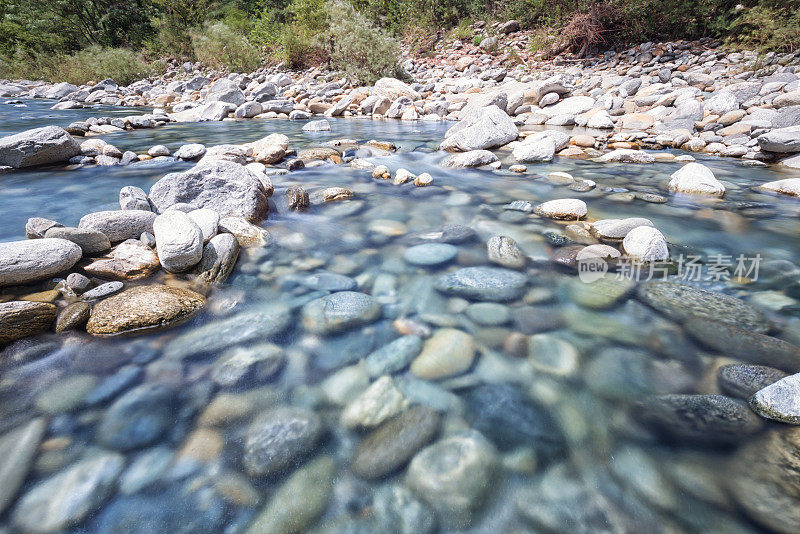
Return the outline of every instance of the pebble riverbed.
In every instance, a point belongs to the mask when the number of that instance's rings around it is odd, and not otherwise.
[[[263,120],[184,123],[101,136],[122,151],[145,152],[153,146],[238,144],[282,132],[297,151],[345,138],[359,143],[341,151],[378,165],[432,175],[433,183],[425,187],[373,179],[371,170],[326,163],[271,177],[274,185],[266,246],[244,248],[227,282],[211,291],[203,313],[178,328],[131,337],[98,339],[80,331],[38,335],[10,343],[0,353],[0,532],[370,533],[499,532],[795,532],[800,521],[800,429],[758,416],[746,403],[754,392],[800,369],[800,201],[757,189],[762,183],[799,176],[795,170],[694,154],[725,186],[724,198],[675,195],[666,186],[681,162],[609,163],[559,157],[515,174],[510,150],[498,150],[501,170],[443,168],[447,153],[436,150],[450,124],[330,118],[331,132],[303,132],[305,121]],[[0,176],[0,243],[25,238],[25,221],[34,215],[74,226],[85,213],[116,208],[119,189],[130,184],[146,190],[165,174],[193,166],[169,157],[130,166],[28,169]],[[588,206],[587,221],[644,217],[667,238],[671,262],[651,280],[631,281],[610,273],[588,284],[574,270],[577,251],[599,240],[568,222],[538,216],[532,208],[548,200],[578,198]],[[114,113],[113,109],[59,111],[56,117],[18,117],[26,108],[1,107],[2,134]],[[285,190],[299,184],[311,195],[326,187],[349,187],[354,196],[339,202],[315,202],[304,213],[287,210]],[[499,246],[500,262],[486,246],[495,235],[513,239],[522,257]],[[758,274],[737,272],[738,256],[758,259]],[[389,154],[363,146],[370,139],[393,142],[399,151]],[[702,269],[688,278],[680,258],[699,258]],[[28,105],[49,107],[53,102],[25,100]]]

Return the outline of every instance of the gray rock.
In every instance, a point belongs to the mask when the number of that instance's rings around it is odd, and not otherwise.
[[[521,446],[529,446],[535,449],[538,458],[549,459],[562,454],[565,447],[565,441],[560,429],[546,407],[536,402],[519,388],[505,384],[485,384],[465,390],[462,395],[467,409],[467,419],[471,427],[481,432],[502,450],[509,450]]]
[[[106,235],[112,243],[120,242],[129,239],[138,239],[143,232],[153,232],[153,223],[157,217],[157,213],[141,210],[115,210],[90,213],[80,219],[78,227],[100,231]]]
[[[301,282],[304,286],[314,290],[334,292],[339,291],[352,291],[357,289],[358,283],[352,278],[339,274],[326,272],[322,272],[307,276]]]
[[[702,318],[691,318],[685,322],[684,328],[691,336],[701,344],[716,351],[725,356],[735,358],[745,362],[765,365],[794,373],[800,371],[800,348],[785,341],[766,335],[715,320]]]
[[[280,333],[288,326],[291,320],[290,310],[282,304],[275,304],[242,312],[227,318],[209,323],[189,331],[176,337],[165,346],[164,356],[169,359],[180,359],[197,354],[208,353],[213,353],[225,348],[257,339],[267,339]]]
[[[56,274],[67,270],[74,266],[82,256],[82,251],[79,245],[64,239],[44,238],[21,241],[14,241],[0,244],[0,286],[24,284],[48,278]]]
[[[34,486],[19,500],[12,514],[12,522],[25,532],[40,533],[56,532],[78,523],[91,513],[98,509],[112,492],[117,479],[124,466],[124,457],[118,454],[101,452],[88,459],[79,462]]]
[[[4,481],[0,489],[0,513],[4,511],[12,502],[27,475],[47,426],[45,418],[36,418],[0,436],[0,480]]]
[[[163,268],[169,272],[183,272],[195,266],[201,260],[203,251],[203,234],[200,228],[188,214],[176,210],[169,210],[156,217],[153,226],[159,260]]]
[[[516,145],[512,153],[515,160],[521,163],[538,162],[547,162],[552,160],[555,154],[555,144],[552,138],[544,137],[529,136],[526,140]]]
[[[355,452],[351,463],[354,474],[364,479],[375,479],[388,475],[403,466],[423,447],[435,437],[439,429],[439,414],[432,409],[422,406],[414,406],[379,427],[366,437]]]
[[[800,424],[800,374],[795,374],[783,378],[765,387],[754,394],[749,401],[751,408],[762,417],[782,422],[796,425]]]
[[[308,132],[316,132],[329,131],[331,130],[331,126],[329,121],[322,119],[308,122],[303,126],[302,130]]]
[[[206,148],[204,145],[197,143],[183,144],[179,149],[175,151],[174,156],[179,159],[186,160],[195,160],[204,156],[206,152]]]
[[[787,427],[771,431],[756,439],[752,440],[740,449],[725,469],[724,480],[733,495],[738,506],[751,517],[771,531],[789,534],[796,531],[797,526],[800,522],[800,508],[796,507],[797,496],[800,491],[800,464],[797,460],[800,449],[800,427]]]
[[[85,228],[61,227],[55,227],[48,230],[45,234],[45,238],[54,239],[63,239],[77,244],[81,249],[84,255],[96,254],[107,250],[111,248],[111,244],[109,238],[103,233],[99,231]]]
[[[81,298],[85,301],[89,301],[98,300],[104,298],[122,290],[125,285],[119,281],[113,281],[111,282],[104,283],[84,293]]]
[[[201,259],[195,270],[200,280],[207,284],[220,283],[225,282],[235,266],[238,256],[240,248],[239,244],[234,234],[224,233],[216,236],[209,241],[204,247]]]
[[[218,212],[220,217],[233,216],[240,216],[251,222],[259,222],[265,220],[269,212],[267,192],[264,185],[255,174],[241,165],[226,161],[215,160],[205,163],[201,163],[186,172],[168,174],[153,185],[150,191],[150,199],[158,211],[163,212],[175,203],[188,203],[194,208],[208,208]]]
[[[261,114],[263,109],[261,103],[253,101],[245,102],[238,106],[233,115],[238,118],[251,118]]]
[[[465,298],[484,301],[505,301],[516,300],[524,294],[527,278],[524,274],[503,268],[489,267],[466,267],[449,274],[444,275],[436,280],[435,287],[438,291],[447,294],[454,294]]]
[[[246,385],[251,388],[254,383],[262,383],[275,375],[282,367],[284,360],[283,350],[276,345],[267,343],[248,347],[235,347],[224,352],[217,361],[213,364],[210,375],[213,381],[223,387],[234,387],[238,385]]]
[[[79,294],[83,292],[89,288],[92,282],[85,276],[79,273],[71,273],[67,276],[66,281],[67,286],[73,291]]]
[[[521,269],[525,264],[525,255],[514,240],[507,236],[492,236],[487,242],[487,254],[490,262],[512,269]]]
[[[64,225],[49,219],[37,217],[31,217],[26,223],[26,237],[33,239],[43,238],[47,230],[54,227],[60,227]]]
[[[471,524],[473,517],[483,503],[483,499],[491,487],[497,467],[497,457],[493,446],[478,432],[469,432],[462,435],[452,436],[437,442],[420,451],[413,459],[408,469],[407,484],[437,511],[442,527],[449,529],[463,528]]]
[[[489,164],[498,161],[498,157],[493,153],[487,150],[471,150],[465,152],[448,156],[442,163],[443,167],[460,168],[477,167]]]
[[[721,366],[717,372],[717,381],[720,388],[725,394],[742,399],[748,399],[757,392],[787,376],[783,371],[769,367],[759,365],[739,364]]]
[[[347,330],[373,322],[381,316],[381,307],[372,296],[352,291],[342,291],[311,301],[302,308],[302,319],[303,327],[310,332],[324,335]]]
[[[682,322],[691,318],[707,319],[714,320],[748,330],[761,333],[771,330],[771,324],[761,311],[734,297],[684,284],[664,281],[651,281],[639,286],[637,293],[639,299],[674,320]]]
[[[423,342],[421,338],[414,335],[408,335],[399,338],[369,354],[365,359],[365,369],[370,377],[374,378],[383,375],[396,373],[406,368],[421,351],[423,346]]]
[[[286,198],[288,209],[295,211],[302,211],[308,209],[310,205],[310,201],[308,193],[299,185],[292,185],[287,188],[286,193]]]
[[[384,486],[375,491],[373,502],[373,508],[376,519],[382,527],[378,527],[378,531],[385,532],[391,531],[397,534],[434,534],[436,525],[436,519],[431,509],[417,498],[411,491],[401,484],[394,484],[390,486]],[[375,527],[367,532],[375,532]]]
[[[124,451],[140,448],[156,442],[175,421],[174,393],[165,386],[152,383],[148,383],[136,387],[118,398],[104,413],[97,427],[96,439],[105,446],[114,449]]]
[[[328,456],[321,456],[299,469],[278,488],[265,507],[256,517],[244,534],[299,534],[305,532],[326,509],[331,496],[335,472],[334,461]]]
[[[458,252],[458,248],[450,244],[442,243],[426,243],[408,248],[404,254],[405,261],[413,265],[426,266],[438,266],[452,261],[456,256]]]
[[[496,106],[489,106],[475,110],[446,132],[444,141],[440,146],[441,150],[462,151],[479,150],[502,146],[515,140],[519,134],[515,123],[506,113]]]
[[[245,437],[243,462],[246,470],[252,476],[276,475],[295,465],[298,459],[311,452],[317,445],[323,429],[321,420],[314,412],[303,408],[284,406],[258,415],[249,426]]]
[[[800,126],[793,126],[784,128],[778,128],[763,134],[756,138],[761,149],[769,152],[786,153],[791,153],[800,152]]]
[[[126,186],[121,189],[119,195],[119,201],[121,210],[138,210],[151,211],[151,207],[146,193],[140,188],[133,186]]]
[[[732,445],[746,440],[763,429],[764,423],[743,401],[720,395],[684,395],[676,394],[655,396],[640,403],[635,408],[633,414],[636,420],[663,439],[669,441],[702,445]]]
[[[80,153],[80,146],[76,140],[62,128],[54,126],[45,127],[29,130],[13,135],[0,138],[0,166],[8,166],[16,168],[50,164],[64,162]]]

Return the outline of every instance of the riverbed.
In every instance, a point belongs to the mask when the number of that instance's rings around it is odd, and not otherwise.
[[[392,155],[356,154],[372,163],[434,176],[427,188],[374,179],[370,171],[329,163],[274,176],[268,246],[245,249],[227,283],[214,290],[202,315],[175,329],[125,338],[94,338],[85,333],[46,334],[16,342],[0,352],[0,448],[17,461],[0,472],[24,481],[13,495],[0,494],[0,529],[84,532],[531,532],[790,532],[798,487],[772,460],[797,442],[791,426],[763,420],[720,384],[717,370],[725,364],[758,363],[797,373],[793,365],[722,349],[714,326],[687,324],[682,301],[675,305],[674,284],[690,287],[686,307],[700,306],[704,318],[735,327],[726,337],[770,348],[771,339],[800,342],[800,201],[757,190],[758,184],[795,176],[787,169],[695,154],[726,187],[722,200],[675,195],[665,185],[682,163],[605,163],[560,157],[510,173],[511,155],[500,150],[501,170],[443,168],[447,154],[436,149],[450,123],[330,118],[331,132],[304,133],[304,122],[277,119],[175,124],[102,136],[119,149],[142,153],[161,143],[173,151],[187,143],[213,145],[251,142],[274,132],[287,135],[294,150],[324,145],[336,139],[389,141],[399,148]],[[85,213],[116,208],[120,187],[132,185],[146,190],[166,173],[188,169],[193,164],[168,158],[124,167],[34,168],[0,176],[0,241],[23,240],[28,217],[47,217],[73,227]],[[584,282],[573,269],[576,240],[563,222],[542,218],[511,202],[539,203],[560,197],[586,201],[589,220],[646,217],[667,237],[673,262],[635,282],[610,272],[597,284]],[[26,109],[0,104],[0,135],[100,115],[131,115],[130,108],[44,112],[47,102],[25,100]],[[450,275],[488,276],[487,241],[497,234],[513,238],[527,259],[511,281],[501,280],[493,291],[472,291]],[[721,419],[738,419],[742,427],[715,425],[713,414],[693,425],[664,416],[665,394],[695,410],[698,395],[726,395]],[[344,186],[355,193],[351,200],[315,204],[302,214],[286,209],[285,190],[296,183],[312,194],[325,187]],[[347,322],[329,323],[307,305],[328,294],[330,306],[346,308]],[[586,179],[597,185],[584,193],[567,186]],[[757,317],[758,328],[740,328],[744,317]],[[377,308],[360,304],[358,294],[370,295]],[[741,299],[720,302],[708,293]],[[702,267],[687,272],[684,259]]]

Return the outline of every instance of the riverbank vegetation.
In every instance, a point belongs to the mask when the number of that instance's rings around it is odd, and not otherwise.
[[[566,50],[581,55],[597,50],[652,40],[693,39],[708,36],[723,39],[732,44],[764,51],[792,51],[800,49],[800,0],[678,0],[667,2],[656,0],[309,0],[53,0],[0,0],[0,77],[77,81],[112,77],[120,83],[160,71],[164,65],[152,61],[165,57],[202,62],[207,66],[247,72],[263,64],[283,62],[295,69],[323,64],[343,71],[362,82],[395,72],[402,40],[426,42],[430,49],[437,39],[448,37],[480,41],[481,35],[472,35],[471,21],[516,19],[522,28],[535,30],[533,45],[552,55]]]

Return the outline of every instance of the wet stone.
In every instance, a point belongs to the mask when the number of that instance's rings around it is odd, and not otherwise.
[[[761,431],[764,425],[762,421],[743,401],[720,395],[689,395],[675,394],[656,396],[641,402],[634,410],[634,418],[665,441],[703,445],[732,445],[746,440],[751,436]]]
[[[411,372],[417,377],[428,380],[435,380],[459,374],[465,371],[471,366],[475,356],[475,346],[472,336],[460,330],[449,328],[444,328],[436,331],[432,337],[426,341],[420,353],[411,364]]]
[[[508,269],[493,267],[466,267],[449,274],[444,275],[436,280],[434,288],[445,294],[452,294],[474,300],[503,302],[517,299],[523,294],[528,278],[523,274]]]
[[[225,352],[213,365],[211,371],[211,379],[222,387],[232,387],[246,384],[250,385],[266,381],[274,376],[282,368],[284,361],[283,351],[279,346],[271,344],[260,344],[253,346],[232,348]]]
[[[335,273],[322,272],[310,275],[304,278],[302,284],[310,289],[335,292],[340,291],[352,291],[357,289],[357,283],[353,278]]]
[[[304,328],[311,332],[324,335],[347,330],[373,322],[381,315],[381,308],[375,299],[368,295],[351,291],[342,291],[315,300],[305,305],[302,310],[302,320]]]
[[[420,337],[413,335],[408,335],[399,338],[367,355],[365,359],[365,369],[370,377],[375,377],[383,375],[396,373],[406,368],[421,351],[424,343]]]
[[[288,469],[296,464],[297,460],[309,453],[316,447],[322,432],[322,424],[320,418],[313,412],[306,409],[286,406],[275,409],[258,415],[248,427],[244,445],[244,454],[243,463],[250,476],[271,476]]]
[[[458,253],[458,249],[452,245],[444,243],[428,243],[411,247],[406,250],[404,254],[405,261],[413,265],[426,266],[438,266],[452,261]]]
[[[750,405],[753,410],[763,417],[781,422],[795,425],[800,424],[800,373],[782,378],[758,391],[750,399]]]
[[[739,299],[728,295],[678,283],[659,281],[651,281],[639,286],[638,293],[639,299],[674,320],[681,322],[691,318],[708,319],[715,320],[751,331],[762,333],[771,329],[771,325],[762,312]]]
[[[69,330],[81,327],[88,321],[92,307],[87,302],[74,302],[61,310],[56,320],[55,327],[55,331],[59,333]]]
[[[742,364],[733,364],[720,367],[717,372],[717,381],[720,388],[724,393],[730,396],[747,400],[758,391],[789,375],[775,368],[758,365]]]
[[[463,528],[472,523],[474,517],[481,508],[497,469],[497,456],[493,446],[478,432],[469,432],[438,441],[419,452],[412,460],[408,469],[407,484],[436,510],[442,527],[449,529]]]
[[[800,371],[800,348],[785,341],[769,336],[713,320],[700,318],[687,320],[684,326],[687,332],[701,344],[726,356],[738,359],[744,362],[765,365],[791,372]]]
[[[471,304],[466,308],[465,313],[470,319],[478,324],[486,326],[497,326],[505,324],[509,322],[511,318],[511,314],[510,310],[507,306],[497,303],[486,302],[484,303],[477,303]]]
[[[561,454],[564,446],[564,437],[547,409],[536,402],[517,387],[507,384],[485,384],[466,390],[462,395],[467,408],[467,418],[471,426],[481,432],[502,450],[508,450],[521,445],[532,446],[542,458],[551,458]]]
[[[114,374],[104,379],[91,390],[84,398],[84,403],[89,406],[100,404],[109,401],[141,380],[143,373],[141,367],[134,365],[129,365],[121,368]]]
[[[357,476],[368,479],[379,478],[392,473],[404,465],[424,446],[434,438],[439,428],[439,414],[426,406],[414,406],[377,428],[364,439],[356,451],[352,460],[352,469]]]
[[[169,427],[175,423],[174,404],[174,393],[164,386],[153,384],[144,384],[129,391],[117,399],[106,411],[97,428],[96,439],[106,447],[124,451],[139,448],[153,443],[163,436]]]

